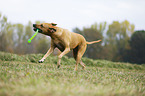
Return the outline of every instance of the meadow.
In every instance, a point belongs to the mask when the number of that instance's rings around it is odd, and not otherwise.
[[[145,96],[145,64],[140,65],[127,63],[117,62],[113,62],[105,60],[95,60],[87,58],[82,58],[82,60],[86,65],[86,69],[82,70],[81,66],[79,64],[78,71],[74,71],[75,64],[75,60],[73,58],[69,58],[65,56],[62,59],[61,67],[58,69],[56,65],[57,63],[57,57],[55,56],[49,56],[44,63],[38,63],[38,60],[42,58],[43,54],[36,54],[20,55],[2,52],[0,52],[0,96]]]

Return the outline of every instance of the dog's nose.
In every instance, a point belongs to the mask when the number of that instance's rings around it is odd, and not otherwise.
[[[37,26],[35,25],[37,24],[33,24],[33,27]]]

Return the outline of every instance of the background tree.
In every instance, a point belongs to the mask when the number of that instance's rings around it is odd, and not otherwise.
[[[145,62],[145,31],[143,30],[139,30],[141,31],[136,31],[131,37],[129,42],[130,44],[130,48],[131,46],[130,50],[126,51],[128,52],[128,55],[127,53],[125,57],[124,55],[124,61],[130,62],[133,63],[144,64]]]
[[[7,27],[7,17],[3,16],[2,15],[0,12],[0,51],[6,51],[7,43],[8,42],[7,39],[5,31],[6,31]]]
[[[33,24],[29,21],[27,25],[19,24],[12,24],[7,22],[7,17],[3,16],[2,15],[0,12],[0,51],[4,51],[14,53],[20,54],[37,53],[44,53],[48,50],[49,44],[50,39],[46,36],[40,34],[36,36],[38,37],[36,38],[34,38],[32,43],[31,41],[31,44],[29,44],[28,45],[27,40],[31,38],[31,37],[34,33],[32,25]],[[37,21],[35,22],[37,23],[41,23],[43,22]]]
[[[106,35],[107,35],[107,37],[105,41],[106,41],[105,43],[105,47],[109,50],[110,54],[108,54],[110,58],[108,59],[115,61],[123,61],[123,59],[124,53],[126,49],[129,49],[129,42],[128,42],[130,38],[130,37],[134,31],[134,25],[129,23],[126,19],[125,21],[124,21],[121,23],[117,22],[119,21],[114,21],[110,26],[109,24],[109,28]]]
[[[14,52],[18,54],[24,54],[25,52],[24,53],[25,49],[24,51],[25,48],[23,44],[24,41],[23,40],[24,34],[25,36],[24,31],[24,26],[21,24],[15,24],[13,25],[14,29],[14,40],[13,38],[14,45],[12,45],[16,48],[14,48]]]

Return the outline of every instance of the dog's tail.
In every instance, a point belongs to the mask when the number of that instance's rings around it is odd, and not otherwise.
[[[87,42],[85,43],[90,44],[97,43],[103,40],[96,40],[98,41]]]

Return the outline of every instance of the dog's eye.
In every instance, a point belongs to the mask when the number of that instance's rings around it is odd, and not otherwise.
[[[40,26],[43,27],[43,25]]]

